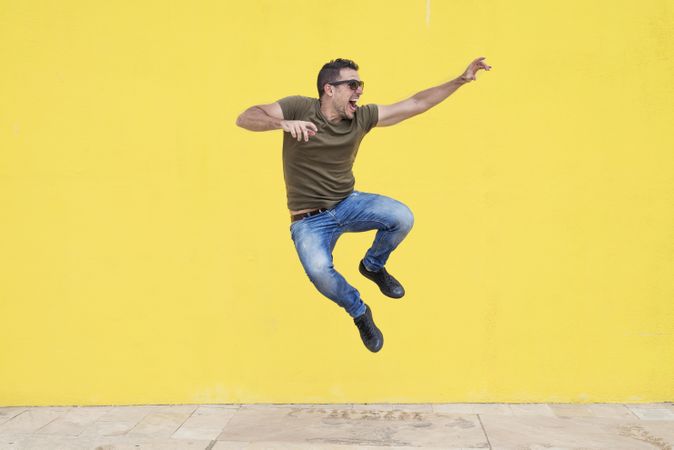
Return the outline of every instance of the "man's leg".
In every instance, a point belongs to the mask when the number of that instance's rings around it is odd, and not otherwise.
[[[361,316],[365,311],[365,305],[361,299],[358,291],[346,281],[342,275],[334,269],[332,251],[341,232],[339,224],[334,221],[333,216],[328,212],[323,214],[295,222],[291,226],[291,236],[294,242],[299,257],[306,274],[318,290],[324,295],[345,309],[350,316],[354,318]]]
[[[301,262],[308,277],[319,291],[345,309],[350,316],[354,318],[354,322],[358,329],[362,340],[368,350],[375,352],[380,351],[383,345],[383,335],[374,322],[370,308],[361,300],[359,292],[354,288],[334,269],[332,252],[342,229],[334,219],[332,212],[328,212],[295,222],[291,225],[291,235]]]
[[[413,226],[414,218],[412,211],[405,204],[386,196],[355,191],[343,202],[339,204],[335,211],[337,219],[344,227],[346,231],[366,231],[374,229],[378,230],[371,248],[366,253],[363,261],[366,268],[370,271],[376,272],[384,267],[391,253],[405,238]]]
[[[404,290],[401,284],[387,272],[384,267],[392,251],[396,249],[412,228],[414,220],[411,210],[401,202],[385,196],[355,191],[335,209],[335,216],[346,231],[366,231],[374,229],[378,230],[372,245],[361,262],[359,269],[362,274],[376,283],[384,294],[390,297],[399,298],[404,295]]]

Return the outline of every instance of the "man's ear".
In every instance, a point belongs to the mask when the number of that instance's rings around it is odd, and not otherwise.
[[[327,83],[325,85],[324,83],[323,89],[324,93],[331,97],[334,95],[334,87],[331,85]]]

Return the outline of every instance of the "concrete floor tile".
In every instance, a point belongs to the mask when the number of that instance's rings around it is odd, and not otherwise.
[[[336,446],[340,450],[347,450],[349,447],[331,445],[323,445],[295,443],[279,442],[253,442],[219,441],[214,445],[213,450],[319,450],[334,450]]]
[[[89,450],[97,448],[93,441],[81,439],[82,438],[63,436],[41,436],[32,434],[14,435],[1,434],[0,437],[0,450]]]
[[[629,410],[633,412],[636,416],[643,420],[653,420],[674,421],[674,411],[668,408],[664,407],[643,406],[639,405],[628,405]]]
[[[158,411],[161,407],[150,405],[143,405],[139,406],[118,406],[114,407],[100,418],[99,421],[110,422],[136,422],[136,423],[150,413]]]
[[[433,413],[433,404],[391,404],[391,405],[395,411],[421,412]]]
[[[247,442],[225,441],[217,441],[212,450],[349,450],[353,449],[362,450],[377,450],[388,449],[411,450],[476,450],[476,447],[459,447],[443,446],[439,447],[435,446],[402,446],[360,445],[318,444],[314,443],[298,443],[276,442]]]
[[[204,440],[180,440],[164,438],[146,439],[114,438],[108,438],[105,440],[100,440],[96,441],[96,447],[91,448],[97,450],[204,450],[208,448],[212,441]]]
[[[451,403],[449,404],[433,404],[433,410],[440,413],[461,414],[483,414],[506,415],[514,415],[508,404],[478,403]]]
[[[548,404],[557,417],[561,418],[568,417],[594,417],[594,414],[587,405],[581,404]]]
[[[66,436],[76,436],[82,433],[86,428],[112,409],[112,407],[72,407],[69,411],[49,423],[35,432],[37,434],[52,434]]]
[[[579,448],[548,446],[532,445],[524,447],[520,446],[515,447],[507,446],[509,447],[496,446],[492,446],[490,450],[588,450],[588,447]]]
[[[394,411],[406,411],[429,412],[429,413],[433,412],[432,404],[398,404],[389,403],[385,404],[353,404],[351,409],[358,410],[362,410]]]
[[[204,440],[177,440],[166,438],[155,438],[139,436],[134,437],[130,436],[120,436],[116,437],[107,437],[89,438],[88,440],[78,439],[80,441],[87,444],[87,447],[82,447],[90,450],[205,450],[210,445],[212,441]],[[49,450],[64,450],[70,447],[53,447]],[[80,447],[75,447],[79,450]]]
[[[541,416],[554,417],[555,415],[551,408],[546,404],[509,404],[510,408],[514,416]]]
[[[628,405],[643,408],[654,408],[656,409],[665,408],[667,409],[674,408],[674,403],[670,402],[663,402],[659,403],[633,403]]]
[[[202,405],[190,404],[188,405],[157,405],[157,411],[162,412],[181,413],[190,415]]]
[[[220,408],[208,406],[204,406],[198,408],[180,427],[171,437],[175,439],[181,439],[214,440],[222,431],[231,418],[237,411],[237,409],[227,408]]]
[[[28,408],[26,407],[0,407],[0,425],[6,422],[16,416]]]
[[[227,415],[228,417],[236,413],[239,409],[228,408],[224,408],[216,407],[208,405],[203,405],[205,406],[200,406],[193,412],[192,417],[197,416],[202,416],[206,417],[213,416],[220,416]]]
[[[136,426],[138,422],[135,421],[131,422],[115,421],[117,422],[107,421],[97,421],[86,427],[79,436],[83,438],[110,437],[124,435]]]
[[[218,438],[222,441],[292,443],[312,444],[318,447],[330,445],[368,446],[406,446],[425,447],[442,446],[487,448],[488,444],[476,415],[440,414],[422,412],[357,410],[347,409],[285,408],[271,408],[267,409],[242,407],[232,418]]]
[[[143,418],[153,412],[158,412],[162,409],[158,406],[148,405],[142,406],[120,406],[112,407],[104,414],[95,421],[84,428],[80,435],[83,438],[90,438],[111,437],[124,435],[134,428]]]
[[[344,404],[340,403],[330,404],[309,404],[289,403],[279,404],[281,403],[268,404],[257,403],[253,404],[242,404],[241,407],[245,407],[249,408],[253,407],[266,408],[280,408],[284,409],[286,408],[325,409],[352,409],[354,405],[350,404]]]
[[[618,425],[621,434],[636,440],[647,443],[660,450],[672,450],[674,447],[674,427],[671,423],[663,421],[656,421],[638,420],[634,422]]]
[[[238,409],[243,405],[239,404],[201,404],[196,406],[201,407],[210,407],[215,408],[234,409]]]
[[[150,436],[158,438],[168,438],[190,417],[191,413],[186,411],[180,412],[173,412],[165,407],[162,411],[151,412],[147,415],[134,427],[127,433],[128,435],[139,436]]]
[[[621,404],[591,404],[587,405],[587,409],[592,413],[594,417],[615,418],[619,419],[634,420],[636,416],[627,408]]]
[[[85,438],[81,437],[50,435],[0,435],[0,450],[95,450],[165,450],[204,450],[209,446],[211,441],[185,441],[165,439],[143,439],[123,437],[114,438],[96,437]]]
[[[32,433],[56,419],[66,414],[72,408],[68,407],[29,407],[19,414],[0,425],[0,434],[13,434]]]
[[[249,450],[250,443],[246,442],[228,441],[217,441],[211,450]]]
[[[592,417],[555,418],[549,417],[512,417],[491,415],[493,416],[481,416],[481,420],[493,449],[511,450],[524,448],[528,449],[539,448],[543,449],[554,448],[580,449],[627,450],[653,450],[653,444],[660,449],[664,449],[671,444],[667,430],[655,427],[650,423],[644,424],[637,419],[631,421],[620,419],[612,419]]]
[[[352,409],[358,411],[366,411],[370,410],[375,411],[390,411],[394,409],[392,404],[372,404],[364,403],[362,404],[352,404]]]

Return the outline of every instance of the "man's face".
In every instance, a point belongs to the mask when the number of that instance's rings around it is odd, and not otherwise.
[[[332,102],[335,109],[340,115],[342,118],[350,120],[354,118],[354,114],[356,110],[357,102],[363,92],[363,88],[358,86],[356,90],[351,89],[348,83],[342,83],[344,84],[332,85],[333,93]],[[344,68],[340,70],[340,75],[337,81],[346,80],[360,80],[360,78],[357,71],[349,68]]]

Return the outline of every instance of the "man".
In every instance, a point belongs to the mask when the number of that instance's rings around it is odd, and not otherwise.
[[[383,347],[383,335],[374,323],[371,310],[362,300],[359,293],[334,269],[332,251],[341,233],[377,230],[373,244],[359,264],[360,273],[377,284],[383,294],[393,298],[401,298],[405,292],[403,287],[384,267],[391,253],[407,235],[413,224],[413,214],[407,206],[389,197],[356,191],[352,168],[361,140],[374,127],[390,126],[426,111],[444,100],[461,86],[475,79],[477,71],[492,69],[481,57],[472,61],[461,76],[444,84],[424,90],[405,100],[389,105],[356,105],[365,87],[358,73],[358,65],[351,60],[337,59],[325,64],[318,74],[318,99],[299,96],[286,97],[274,103],[254,106],[243,112],[237,119],[237,125],[251,131],[284,130],[283,163],[288,205],[291,218],[291,236],[307,276],[321,293],[341,306],[353,318],[365,347],[375,353]]]

